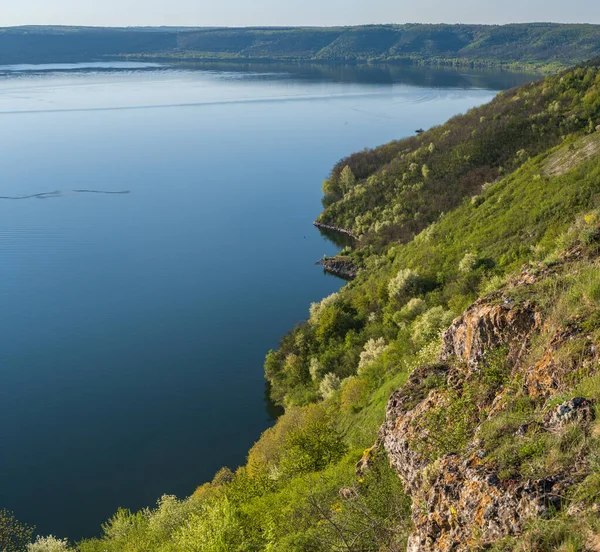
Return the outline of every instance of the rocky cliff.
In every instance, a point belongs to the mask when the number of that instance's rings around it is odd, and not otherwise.
[[[573,505],[566,500],[570,490],[585,478],[589,450],[580,446],[567,462],[559,458],[546,470],[522,469],[521,473],[507,473],[493,457],[499,445],[498,437],[489,427],[503,425],[501,430],[513,443],[542,441],[564,447],[565,435],[577,435],[585,440],[594,421],[594,405],[584,397],[574,396],[561,401],[573,386],[573,375],[598,361],[592,337],[583,331],[583,319],[572,320],[559,328],[544,306],[536,305],[536,289],[549,283],[551,279],[582,270],[570,256],[549,271],[546,267],[527,268],[498,292],[471,305],[443,334],[443,348],[437,364],[422,366],[414,370],[406,384],[391,396],[376,447],[384,449],[412,499],[412,519],[414,527],[408,543],[408,551],[464,551],[489,546],[500,540],[521,535],[534,519],[542,519]],[[530,419],[523,423],[511,423],[511,402],[526,399],[531,406]],[[364,458],[357,469],[364,470],[369,464]],[[546,453],[554,453],[550,444]]]

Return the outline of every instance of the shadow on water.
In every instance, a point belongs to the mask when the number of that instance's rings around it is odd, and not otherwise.
[[[352,237],[344,233],[326,229],[322,228],[317,228],[323,238],[329,241],[341,249],[348,247],[353,248],[355,244],[355,239]]]
[[[280,406],[273,402],[271,398],[271,386],[269,382],[265,382],[264,395],[264,401],[267,414],[269,422],[275,422],[279,417],[285,413],[284,408]]]

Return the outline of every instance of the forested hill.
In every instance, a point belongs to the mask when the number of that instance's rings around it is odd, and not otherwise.
[[[527,67],[548,71],[580,62],[600,55],[600,25],[536,23],[499,26],[469,25],[426,25],[418,24],[320,28],[188,28],[184,27],[128,28],[52,27],[16,27],[0,29],[0,64],[102,60],[122,57],[150,59],[220,60],[269,60],[341,62],[404,62],[438,64]]]

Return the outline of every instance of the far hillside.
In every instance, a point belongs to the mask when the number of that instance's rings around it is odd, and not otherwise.
[[[0,64],[102,60],[119,58],[203,61],[217,60],[343,62],[369,63],[396,62],[443,65],[533,69],[548,72],[584,61],[600,55],[600,25],[536,23],[498,26],[472,25],[429,25],[417,24],[319,28],[167,28],[16,27],[0,29]]]

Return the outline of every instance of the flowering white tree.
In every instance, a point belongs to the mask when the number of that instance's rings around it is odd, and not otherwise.
[[[59,539],[51,535],[47,537],[38,537],[34,543],[28,544],[27,549],[28,552],[75,552],[70,547],[66,539]]]
[[[386,350],[387,346],[384,338],[375,339],[371,338],[365,345],[363,350],[360,354],[360,358],[358,370],[359,375],[367,367],[379,358]]]
[[[479,262],[478,256],[473,253],[467,253],[459,263],[459,271],[463,273],[467,273],[471,272],[476,269]]]
[[[318,324],[321,316],[325,308],[329,305],[334,303],[339,297],[339,293],[333,293],[333,294],[325,298],[319,303],[312,303],[310,307],[310,323],[314,325]]]
[[[388,285],[388,290],[390,297],[400,298],[404,295],[408,295],[417,291],[420,278],[418,273],[411,269],[404,269],[399,271],[395,277],[391,279]]]
[[[318,358],[314,357],[310,359],[309,366],[309,372],[311,377],[313,381],[319,380],[323,372],[323,367]]]
[[[341,382],[339,377],[333,373],[326,374],[319,387],[319,391],[323,398],[327,399],[329,397],[336,391],[340,388]]]

